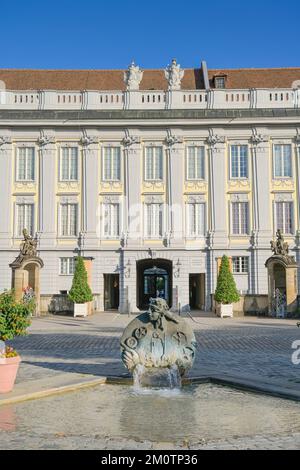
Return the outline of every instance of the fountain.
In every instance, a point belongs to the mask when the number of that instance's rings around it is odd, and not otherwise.
[[[173,388],[180,387],[181,383],[181,379],[193,365],[197,345],[193,331],[184,319],[170,311],[165,300],[161,298],[150,299],[149,309],[135,318],[125,329],[120,342],[123,362],[125,366],[133,376],[135,385],[143,387],[164,387]]]

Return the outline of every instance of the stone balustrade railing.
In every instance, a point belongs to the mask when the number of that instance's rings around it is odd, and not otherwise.
[[[75,110],[115,110],[129,109],[136,110],[151,109],[155,110],[166,109],[229,109],[300,108],[300,89],[294,89],[228,89],[164,91],[154,90],[122,91],[57,91],[49,90],[27,91],[0,90],[0,109],[17,109],[40,110],[54,109]]]

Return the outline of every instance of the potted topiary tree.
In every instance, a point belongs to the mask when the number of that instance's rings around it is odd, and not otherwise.
[[[231,272],[228,258],[225,254],[222,258],[219,272],[218,276],[217,285],[214,297],[216,302],[218,303],[216,308],[217,312],[221,317],[228,316],[233,317],[233,306],[232,304],[239,301],[240,297],[236,287],[235,281]]]
[[[16,302],[12,291],[6,291],[0,295],[0,393],[9,393],[13,388],[19,366],[21,359],[18,353],[13,347],[5,345],[5,341],[11,340],[16,336],[26,335],[26,330],[31,322],[30,317],[35,307],[35,303],[33,299]]]
[[[88,283],[87,272],[85,267],[84,262],[82,257],[78,256],[76,259],[74,276],[71,289],[68,295],[69,299],[74,302],[74,317],[79,316],[87,316],[88,310],[87,302],[89,302],[93,300],[92,292]]]

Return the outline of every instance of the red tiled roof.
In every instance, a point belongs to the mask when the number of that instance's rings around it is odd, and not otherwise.
[[[41,70],[19,69],[0,69],[0,80],[5,83],[6,89],[11,90],[36,90],[41,89],[64,90],[125,90],[125,85],[123,80],[124,70]],[[293,82],[300,79],[300,67],[294,68],[254,69],[209,69],[208,72],[211,85],[213,88],[213,76],[222,74],[226,75],[226,88],[290,88]],[[144,71],[143,78],[140,87],[141,90],[166,90],[167,84],[163,70],[148,70]],[[203,74],[200,68],[186,69],[182,83],[182,89],[192,90],[204,88]]]

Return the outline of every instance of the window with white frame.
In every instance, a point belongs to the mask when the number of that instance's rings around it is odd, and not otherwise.
[[[145,205],[145,236],[149,238],[158,238],[162,237],[163,229],[163,204],[159,203],[150,203]]]
[[[60,267],[59,271],[60,275],[73,275],[75,270],[75,258],[73,257],[63,257],[61,258],[60,259]]]
[[[236,257],[232,257],[232,267],[233,273],[240,274],[244,274],[248,273],[249,269],[249,257],[247,256],[240,256]]]
[[[68,237],[77,236],[78,232],[78,203],[62,203],[60,206],[60,235]]]
[[[78,147],[63,147],[61,148],[60,171],[60,181],[78,181]]]
[[[120,203],[107,203],[103,205],[103,232],[105,237],[110,237],[115,238],[120,236]]]
[[[204,236],[205,232],[205,203],[195,203],[187,203],[188,219],[188,236],[191,237]]]
[[[231,178],[248,178],[248,145],[230,145],[231,167]]]
[[[249,210],[248,209],[248,202],[232,202],[231,205],[231,210],[232,230],[232,234],[235,235],[244,235],[248,234],[249,230],[248,214]]]
[[[35,177],[35,147],[21,147],[17,149],[16,176],[17,181],[34,181]]]
[[[107,146],[103,148],[103,181],[120,181],[121,177],[121,151],[120,147]]]
[[[163,148],[160,146],[149,146],[145,148],[145,180],[163,180]]]
[[[279,145],[275,144],[274,147],[273,162],[274,160],[274,178],[288,178],[292,177],[292,148],[290,144]]]
[[[276,231],[280,230],[285,234],[292,234],[293,232],[293,202],[287,201],[282,201],[278,202],[275,202],[275,222],[276,228],[275,226]]]
[[[16,236],[18,237],[22,237],[23,235],[23,229],[27,229],[29,235],[33,236],[34,232],[34,204],[32,203],[17,203],[16,206]]]
[[[187,151],[187,180],[200,180],[205,178],[205,146],[188,146]]]

